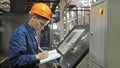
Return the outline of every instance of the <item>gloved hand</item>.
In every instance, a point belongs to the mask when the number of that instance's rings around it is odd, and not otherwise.
[[[48,51],[44,51],[42,52],[37,54],[36,57],[37,60],[41,60],[47,58],[49,54],[48,55]]]

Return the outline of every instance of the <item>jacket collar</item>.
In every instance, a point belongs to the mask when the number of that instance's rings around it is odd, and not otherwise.
[[[35,36],[37,35],[35,30],[28,24],[28,21],[24,23],[25,26],[27,30]]]

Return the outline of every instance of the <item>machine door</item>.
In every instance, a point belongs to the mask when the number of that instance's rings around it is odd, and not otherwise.
[[[90,48],[89,52],[90,50],[89,54],[90,52],[89,56],[90,62],[95,64],[100,67],[104,67],[104,63],[105,65],[104,60],[104,56],[105,58],[104,54],[105,48],[104,50],[105,45],[104,47],[105,43],[105,36],[106,38],[105,34],[106,30],[105,31],[106,27],[106,7],[105,9],[106,5],[106,2],[102,2],[97,4],[93,6],[92,5],[90,17],[91,18],[90,27],[90,34],[91,32],[90,37],[90,46],[89,50]],[[99,12],[101,8],[103,9],[103,13],[102,14]]]

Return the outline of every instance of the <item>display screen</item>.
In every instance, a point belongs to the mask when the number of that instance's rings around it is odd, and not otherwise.
[[[58,48],[58,52],[62,55],[62,58],[60,60],[61,62],[60,63],[62,67],[63,68],[76,68],[76,67],[88,53],[89,51],[89,25],[83,26],[82,24],[81,26],[75,27],[70,31],[72,32],[69,32],[67,36],[65,38],[60,44]]]
[[[70,40],[71,39],[73,39],[71,38],[75,36],[74,35],[78,32],[72,32],[70,36],[66,41],[67,44]]]
[[[58,50],[63,54],[65,54],[72,45],[73,47],[73,45],[75,42],[81,35],[85,30],[86,29],[74,29],[67,37],[63,43],[59,46]]]

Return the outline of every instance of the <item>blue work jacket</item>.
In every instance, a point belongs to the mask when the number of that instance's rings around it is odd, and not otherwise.
[[[9,46],[8,56],[10,63],[12,67],[13,68],[37,68],[36,63],[37,65],[38,61],[35,56],[38,52],[38,43],[36,39],[35,40],[36,33],[28,24],[27,22],[25,23],[15,30],[12,35],[10,39]]]

